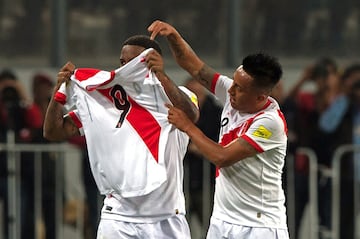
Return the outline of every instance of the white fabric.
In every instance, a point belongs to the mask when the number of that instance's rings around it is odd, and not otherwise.
[[[112,72],[101,71],[93,69],[85,69],[77,70],[69,86],[62,86],[54,98],[60,102],[66,102],[66,109],[76,109],[69,113],[79,128],[84,130],[88,146],[90,161],[94,177],[101,193],[106,195],[101,217],[104,220],[113,220],[137,223],[154,223],[176,215],[185,215],[185,202],[183,190],[183,158],[186,152],[189,139],[187,135],[168,123],[167,116],[167,109],[164,104],[170,102],[157,78],[147,69],[143,59],[147,50],[124,66]],[[154,136],[156,125],[146,112],[150,114],[160,126],[161,130],[158,147],[158,160],[156,164],[153,156],[145,146],[144,141],[139,135]],[[184,88],[180,87],[193,101],[197,103],[196,95]],[[121,113],[126,111],[129,102],[130,107],[121,124],[118,125]],[[143,191],[138,191],[133,188],[136,184],[140,180],[140,185]],[[125,89],[128,101],[121,101],[125,94],[120,89]],[[111,89],[116,89],[112,94],[117,98],[116,103],[111,95]],[[117,103],[119,108],[124,107],[122,111],[113,106]],[[96,122],[98,126],[91,126]]]
[[[125,198],[115,194],[110,197],[109,196],[104,199],[104,204],[101,217],[103,219],[110,219],[138,223],[151,223],[166,219],[177,214],[184,215],[186,214],[185,205],[185,200],[183,190],[183,159],[186,152],[189,139],[187,135],[176,128],[174,126],[169,133],[168,141],[165,146],[166,150],[165,155],[167,155],[165,162],[167,175],[167,179],[160,187],[149,194],[137,197]],[[108,210],[110,206],[111,210]]]
[[[130,197],[148,194],[166,181],[166,171],[164,161],[165,146],[169,132],[172,126],[167,122],[167,108],[163,105],[170,102],[158,80],[153,73],[149,72],[143,59],[148,49],[124,66],[112,72],[90,69],[77,69],[71,79],[70,86],[66,87],[66,96],[67,108],[71,109],[75,105],[86,138],[89,154],[90,163],[95,180],[102,194],[108,194],[114,191],[123,197]]]
[[[155,223],[148,224],[140,223],[133,224],[135,223],[101,219],[100,223],[98,228],[97,239],[120,239],[118,238],[127,239],[132,239],[136,238],[143,239],[170,239],[191,239],[190,230],[187,223],[184,215],[177,215]]]
[[[212,218],[210,224],[209,230],[208,230],[206,239],[220,239],[218,238],[227,239],[289,239],[289,235],[287,229],[272,228],[258,227],[250,227],[228,223],[224,221],[214,218]]]
[[[225,76],[220,76],[214,79],[215,88],[215,94],[224,104],[222,115],[222,126],[220,132],[219,142],[224,145],[237,138],[241,137],[249,142],[259,153],[255,156],[241,160],[229,167],[220,168],[216,180],[216,185],[212,218],[217,218],[227,222],[239,225],[251,227],[287,228],[286,219],[285,198],[282,186],[282,172],[287,144],[286,125],[276,101],[270,97],[266,106],[262,111],[254,114],[241,114],[236,110],[232,108],[229,100],[227,91],[232,84],[232,80]]]

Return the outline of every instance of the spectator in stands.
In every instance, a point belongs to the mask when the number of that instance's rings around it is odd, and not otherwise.
[[[360,64],[356,63],[346,67],[341,77],[341,91],[329,107],[324,111],[319,120],[319,126],[321,130],[330,143],[328,150],[333,154],[336,149],[342,145],[347,145],[352,144],[356,145],[360,144],[360,69]],[[357,184],[359,181],[359,160],[360,162],[359,153],[348,152],[342,155],[340,163],[340,238],[354,238],[354,232],[355,224],[354,220],[356,213],[354,209],[354,179]]]
[[[42,127],[41,121],[37,120],[39,117],[38,112],[30,104],[23,85],[17,80],[17,76],[10,70],[5,70],[0,73],[0,138],[0,142],[6,142],[7,132],[13,131],[15,135],[15,143],[31,142],[31,129],[40,128]],[[21,155],[20,169],[21,181],[21,193],[20,197],[21,203],[21,216],[22,238],[33,238],[35,225],[32,211],[33,207],[33,165],[33,157],[29,156],[29,152],[22,152]],[[1,179],[1,197],[4,201],[5,215],[7,215],[7,196],[7,180],[8,174],[7,170],[6,153],[1,153],[0,159]],[[5,218],[5,228],[9,220],[6,216]],[[7,232],[5,229],[5,238],[7,237]]]
[[[45,238],[48,239],[56,238],[56,224],[55,215],[56,210],[55,203],[55,181],[60,179],[56,178],[55,155],[47,152],[43,152],[41,160],[42,194],[42,204],[43,220],[45,228]],[[43,136],[42,126],[44,121],[46,110],[50,100],[54,83],[48,75],[41,73],[36,73],[32,78],[32,87],[33,103],[31,106],[33,110],[38,112],[38,117],[37,121],[41,122],[41,128],[32,128],[31,131],[32,136],[31,139],[31,143],[42,144],[49,143]]]
[[[331,159],[332,153],[329,149],[331,142],[324,134],[319,127],[318,121],[321,115],[336,97],[339,92],[339,80],[337,64],[332,58],[320,58],[315,64],[305,68],[303,74],[298,83],[296,83],[289,93],[285,100],[287,105],[293,105],[292,113],[287,115],[284,113],[288,123],[289,133],[293,135],[289,137],[289,150],[293,151],[295,155],[295,232],[297,236],[305,207],[308,202],[308,162],[307,155],[301,155],[296,153],[297,147],[306,147],[314,150],[318,160],[319,174],[318,188],[319,208],[318,206],[321,231],[326,232],[330,231],[331,219],[331,182],[328,174],[331,168]],[[302,87],[308,82],[312,82],[316,89],[312,92],[304,92]]]

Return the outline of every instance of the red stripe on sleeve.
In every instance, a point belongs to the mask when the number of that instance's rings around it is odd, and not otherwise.
[[[251,145],[255,148],[255,150],[259,152],[260,153],[264,152],[264,151],[256,142],[246,135],[245,134],[240,137],[243,138],[245,140]]]
[[[213,77],[210,90],[211,90],[211,92],[215,94],[215,87],[218,80],[220,76],[220,75],[221,74],[217,73],[213,75],[215,76]]]
[[[77,127],[77,128],[81,129],[79,128],[82,128],[82,124],[80,120],[75,113],[76,112],[71,111],[70,113],[69,111],[69,115],[72,119]]]
[[[57,91],[54,96],[54,100],[59,103],[63,105],[66,103],[66,95],[58,91]]]

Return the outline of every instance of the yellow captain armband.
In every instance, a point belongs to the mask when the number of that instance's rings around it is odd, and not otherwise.
[[[198,99],[195,93],[194,93],[185,87],[183,86],[179,86],[180,89],[190,98],[191,102],[193,102],[197,107],[198,108],[199,108]]]
[[[272,132],[266,128],[262,125],[261,125],[251,134],[257,137],[268,139],[272,136]]]

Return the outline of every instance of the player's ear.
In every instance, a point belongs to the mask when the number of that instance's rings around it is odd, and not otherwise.
[[[259,94],[257,98],[258,101],[260,102],[265,100],[265,98],[266,100],[268,96],[264,94]]]

